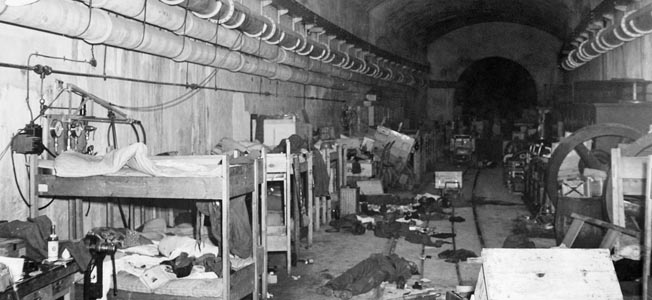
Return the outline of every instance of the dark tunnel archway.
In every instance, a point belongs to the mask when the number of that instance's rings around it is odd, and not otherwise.
[[[454,97],[456,108],[456,113],[469,117],[478,117],[482,119],[491,119],[497,117],[509,120],[515,120],[521,117],[522,111],[527,108],[535,107],[537,103],[536,83],[528,71],[521,65],[511,60],[499,57],[489,57],[474,62],[462,73],[458,80],[458,86],[455,91]]]

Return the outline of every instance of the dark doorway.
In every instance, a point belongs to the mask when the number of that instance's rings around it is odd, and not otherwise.
[[[509,120],[515,120],[521,117],[523,109],[535,107],[537,102],[536,84],[528,71],[516,62],[501,57],[490,57],[475,62],[466,69],[458,79],[458,85],[454,97],[456,105],[463,115],[467,117],[477,117],[487,119],[496,117]]]

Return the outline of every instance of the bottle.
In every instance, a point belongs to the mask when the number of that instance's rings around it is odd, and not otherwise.
[[[55,229],[55,225],[51,225],[51,233],[47,240],[47,249],[48,247],[47,255],[47,259],[49,262],[53,262],[58,260],[59,244],[59,240],[57,235],[56,234]]]

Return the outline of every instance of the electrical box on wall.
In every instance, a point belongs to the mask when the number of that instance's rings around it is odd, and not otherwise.
[[[21,131],[21,132],[12,138],[11,145],[12,150],[18,153],[25,154],[38,154],[42,153],[44,149],[42,145],[42,130],[41,126],[33,124],[27,124]]]

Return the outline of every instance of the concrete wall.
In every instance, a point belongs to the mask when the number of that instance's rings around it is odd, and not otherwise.
[[[353,1],[343,0],[299,0],[297,1],[312,11],[316,13],[324,18],[363,39],[368,41],[369,33],[369,17],[365,9]]]
[[[428,46],[428,60],[431,66],[430,76],[431,80],[457,81],[466,68],[476,61],[488,57],[502,57],[513,61],[521,65],[531,74],[537,85],[538,98],[543,99],[546,85],[560,81],[560,74],[557,67],[557,54],[561,46],[561,41],[549,34],[530,27],[511,23],[492,22],[479,24],[465,27],[455,30],[440,38]],[[428,89],[428,115],[429,119],[448,120],[452,117],[454,89]]]

